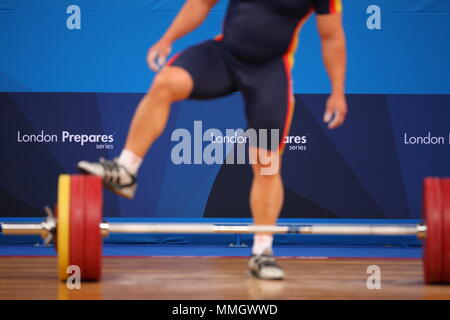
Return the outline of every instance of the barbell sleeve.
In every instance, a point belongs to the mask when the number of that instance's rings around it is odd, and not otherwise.
[[[44,228],[42,224],[43,223],[1,223],[1,225],[0,229],[3,235],[42,235]]]

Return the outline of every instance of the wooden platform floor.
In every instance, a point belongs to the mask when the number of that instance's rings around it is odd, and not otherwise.
[[[0,257],[0,299],[450,299],[450,286],[425,286],[422,280],[422,265],[420,260],[378,259],[294,259],[290,258],[280,259],[280,263],[288,273],[285,281],[264,281],[251,278],[246,272],[246,258],[223,258],[203,257],[199,258],[177,257],[105,257],[103,267],[103,281],[95,283],[82,283],[81,290],[68,290],[64,284],[56,280],[56,257]],[[368,290],[366,284],[368,275],[366,271],[369,265],[378,265],[381,269],[381,290]]]

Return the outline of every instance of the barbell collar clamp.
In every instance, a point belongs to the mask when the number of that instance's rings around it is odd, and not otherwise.
[[[53,239],[56,233],[56,220],[54,215],[50,207],[46,206],[44,209],[48,216],[42,221],[37,223],[0,223],[0,230],[2,234],[7,235],[32,235],[39,236],[43,239],[45,244],[49,244]]]

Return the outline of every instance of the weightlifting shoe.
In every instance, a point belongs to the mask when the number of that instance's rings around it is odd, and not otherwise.
[[[260,279],[269,280],[283,280],[285,275],[283,269],[279,266],[274,258],[270,249],[266,249],[261,255],[253,255],[250,259],[248,263],[248,269],[252,276]]]
[[[137,188],[137,177],[133,175],[122,165],[118,164],[117,159],[109,160],[100,157],[99,162],[80,161],[77,166],[80,172],[95,175],[101,177],[106,188],[119,195],[129,199],[133,198]]]

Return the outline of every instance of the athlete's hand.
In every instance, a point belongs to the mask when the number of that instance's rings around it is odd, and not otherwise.
[[[170,54],[171,50],[171,42],[163,39],[161,39],[148,50],[147,58],[147,62],[150,69],[156,72],[160,70],[166,61],[167,56]]]
[[[347,113],[347,105],[344,93],[338,94],[335,93],[330,95],[328,99],[326,104],[326,108],[323,119],[325,123],[328,123],[328,129],[334,129],[338,127],[344,123]]]

